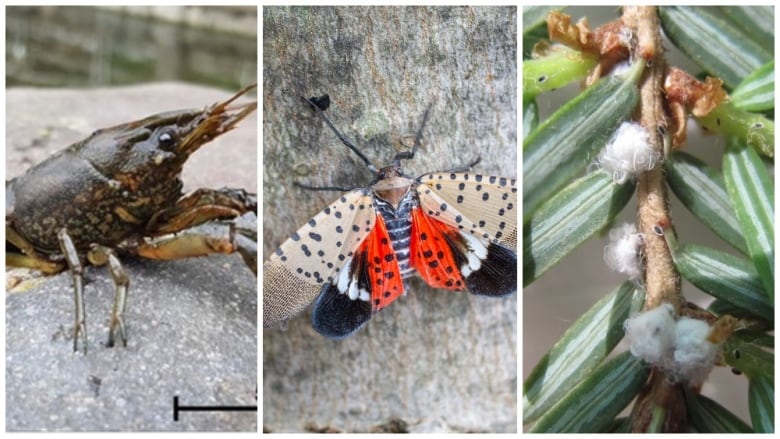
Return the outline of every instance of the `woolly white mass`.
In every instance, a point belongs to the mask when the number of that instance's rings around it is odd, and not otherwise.
[[[654,150],[651,145],[648,131],[637,122],[622,122],[609,142],[599,154],[597,161],[602,168],[611,173],[614,183],[623,184],[627,179],[636,177],[641,172],[653,169],[660,159],[660,153]]]
[[[701,384],[713,368],[717,352],[717,346],[707,340],[712,328],[706,322],[682,316],[676,323],[674,331],[674,351],[672,363],[670,369],[679,379],[683,379],[693,384]]]
[[[607,265],[612,269],[618,272],[626,274],[632,280],[638,280],[642,277],[643,271],[642,246],[644,237],[643,234],[637,232],[635,224],[630,223],[626,223],[610,230],[609,235],[610,242],[605,246],[604,253],[604,258]]]
[[[714,366],[719,346],[707,340],[712,330],[707,322],[683,316],[675,322],[673,305],[665,303],[655,309],[635,315],[624,323],[626,337],[629,342],[632,355],[668,372],[671,379],[677,382],[686,382],[692,385],[701,385]]]
[[[626,337],[630,344],[631,353],[636,357],[642,359],[651,364],[659,365],[672,355],[675,322],[674,317],[674,309],[671,304],[665,303],[660,306],[649,311],[639,314],[625,321],[624,326]]]

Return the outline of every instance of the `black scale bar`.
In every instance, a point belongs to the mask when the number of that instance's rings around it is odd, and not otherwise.
[[[257,411],[257,406],[239,406],[217,405],[192,406],[184,405],[179,405],[179,396],[174,396],[173,401],[173,418],[174,422],[179,422],[179,412],[190,411],[196,412],[219,411],[237,411],[242,412]]]

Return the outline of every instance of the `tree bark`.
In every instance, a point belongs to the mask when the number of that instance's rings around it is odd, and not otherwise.
[[[428,105],[432,108],[416,158],[402,163],[408,176],[462,167],[481,157],[475,172],[516,178],[517,174],[517,28],[516,7],[268,7],[263,9],[263,143],[263,241],[265,257],[299,227],[340,194],[306,190],[293,186],[293,181],[318,186],[367,187],[372,175],[354,153],[345,148],[301,98],[329,93],[332,103],[326,113],[378,168],[389,164],[396,153],[409,148]],[[517,430],[517,295],[496,300],[463,293],[431,290],[418,278],[410,280],[407,294],[373,317],[365,327],[344,341],[330,341],[312,330],[308,312],[291,321],[286,331],[263,330],[263,422],[265,431],[490,431],[513,432]]]

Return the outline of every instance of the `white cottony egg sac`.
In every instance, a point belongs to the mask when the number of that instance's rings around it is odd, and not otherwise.
[[[640,172],[652,170],[660,159],[662,155],[651,146],[649,132],[637,122],[623,122],[618,128],[609,142],[599,154],[597,160],[599,166],[611,173],[614,182],[620,184],[624,183],[629,179],[634,179]]]
[[[674,338],[674,309],[672,305],[665,303],[658,307],[630,318],[624,324],[626,337],[630,344],[631,353],[636,357],[642,359],[651,364],[660,364],[671,355]]]
[[[670,370],[677,375],[678,380],[684,380],[693,384],[701,384],[713,368],[716,357],[718,346],[708,341],[711,328],[706,322],[682,316],[675,325],[674,344],[674,353]]]
[[[681,317],[675,321],[673,305],[665,303],[658,307],[631,317],[623,324],[632,355],[666,371],[671,379],[677,382],[685,382],[695,386],[702,384],[714,366],[717,356],[719,345],[708,340],[712,328],[707,322],[687,317]]]
[[[643,276],[644,271],[642,254],[643,238],[643,234],[637,232],[636,226],[631,223],[627,223],[610,230],[609,235],[610,242],[605,246],[604,253],[604,258],[607,265],[613,270],[627,275],[632,280],[639,281]]]

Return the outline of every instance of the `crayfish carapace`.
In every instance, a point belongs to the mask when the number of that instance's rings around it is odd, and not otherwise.
[[[222,236],[194,233],[179,233],[208,222],[238,219],[243,215],[257,215],[257,196],[240,189],[199,189],[187,195],[182,194],[181,171],[186,160],[203,145],[227,132],[257,108],[257,102],[235,103],[237,99],[257,86],[252,84],[228,99],[200,110],[185,110],[162,113],[136,121],[98,130],[84,140],[71,145],[31,168],[23,175],[6,182],[6,212],[7,266],[34,268],[50,274],[69,268],[73,278],[75,304],[74,351],[78,349],[79,336],[83,337],[86,352],[86,329],[83,293],[83,262],[108,266],[116,287],[115,298],[110,320],[108,346],[113,346],[117,335],[125,346],[127,341],[123,319],[129,281],[117,255],[130,254],[152,259],[174,259],[220,253],[238,252],[256,275],[256,230],[231,225]]]

